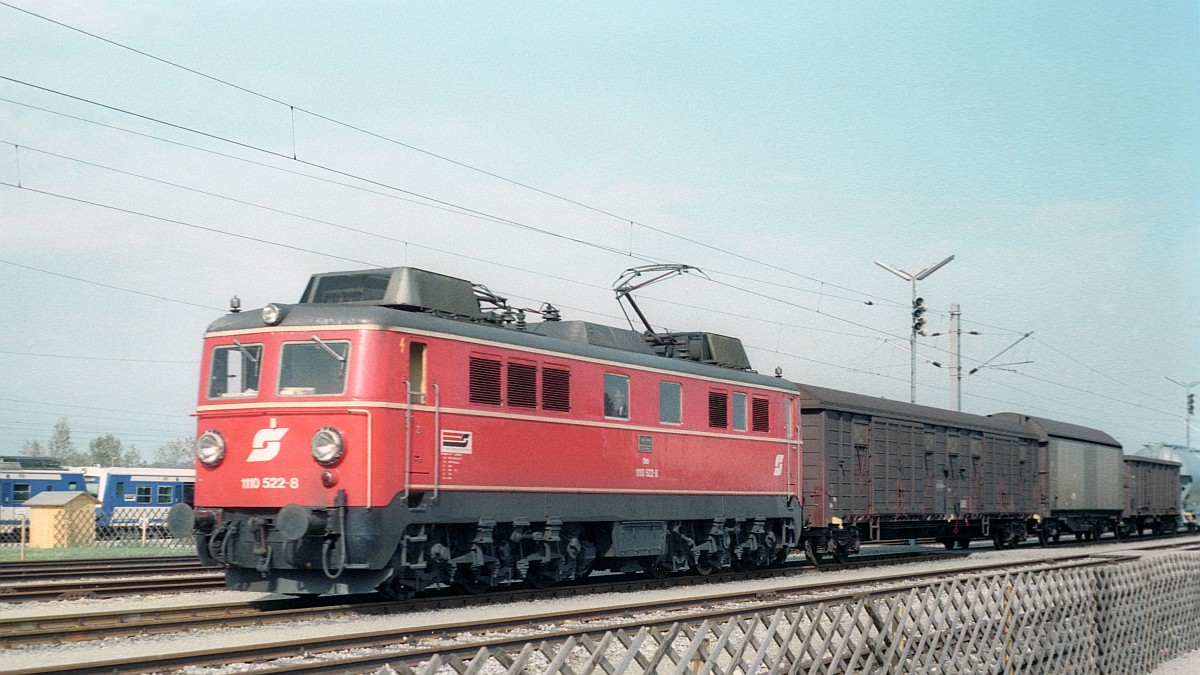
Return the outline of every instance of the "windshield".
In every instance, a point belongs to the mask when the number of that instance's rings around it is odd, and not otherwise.
[[[236,343],[233,345],[216,347],[213,353],[208,392],[208,398],[250,397],[258,395],[262,345],[244,345]]]
[[[281,368],[278,393],[282,396],[318,396],[339,395],[344,393],[350,342],[344,341],[324,341],[314,336],[310,342],[300,343],[288,343],[283,345]]]

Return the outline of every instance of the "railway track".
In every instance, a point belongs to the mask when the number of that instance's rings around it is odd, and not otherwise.
[[[288,598],[251,602],[227,602],[149,610],[139,609],[122,612],[101,611],[26,618],[0,619],[0,647],[6,648],[140,635],[166,634],[184,630],[264,625],[292,621],[349,616],[389,616],[430,610],[488,605],[609,593],[644,591],[685,586],[699,586],[730,581],[798,576],[813,569],[800,561],[786,566],[747,573],[725,573],[706,576],[680,576],[657,580],[641,575],[599,575],[584,583],[539,589],[515,585],[508,589],[470,596],[446,592],[429,594],[407,601],[379,601],[375,595],[352,598]],[[822,569],[853,569],[895,564],[902,561],[960,559],[964,553],[933,551],[918,557],[908,554],[882,554],[866,556],[846,565],[828,566]]]
[[[632,603],[596,603],[592,608],[548,611],[536,609],[506,612],[502,618],[475,618],[463,621],[354,632],[347,632],[341,627],[328,636],[114,659],[91,663],[10,670],[10,675],[45,675],[51,673],[140,673],[164,671],[184,667],[213,667],[236,663],[253,663],[255,672],[284,673],[367,672],[386,664],[415,664],[435,657],[468,659],[484,648],[489,649],[574,634],[670,625],[684,618],[694,620],[796,605],[807,602],[830,602],[844,598],[875,594],[887,594],[932,584],[949,577],[1034,569],[1052,569],[1113,564],[1128,558],[1117,555],[1102,557],[1077,553],[1050,561],[1044,560],[1016,563],[1009,561],[960,566],[924,573],[890,571],[870,577],[836,582],[800,573],[768,590],[756,589],[733,591],[698,588],[684,597]],[[311,608],[320,614],[371,609],[358,606]],[[405,603],[390,603],[393,614],[416,611]],[[318,656],[359,649],[371,652],[353,656],[322,657]],[[302,656],[304,663],[271,663],[279,658],[293,660]],[[296,616],[294,607],[282,610]],[[3,627],[4,634],[10,634],[10,626]],[[569,622],[569,630],[558,627]]]
[[[223,587],[223,576],[221,572],[201,566],[196,557],[154,559],[104,559],[10,563],[0,564],[0,602],[20,602],[70,599],[88,597],[120,597],[132,594],[178,592],[197,590],[211,590]]]
[[[209,569],[202,567],[198,558],[194,555],[186,556],[151,558],[97,558],[80,560],[9,562],[0,563],[0,585],[16,581],[53,578],[72,578],[113,576],[128,573],[148,574],[182,572]]]

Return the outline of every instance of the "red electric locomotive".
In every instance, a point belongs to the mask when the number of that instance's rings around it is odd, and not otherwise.
[[[196,510],[181,506],[172,513],[172,531],[193,533],[205,564],[225,566],[229,588],[303,594],[382,592],[398,598],[438,583],[475,593],[511,580],[543,585],[586,575],[595,568],[658,574],[690,569],[702,574],[724,567],[748,568],[780,563],[802,536],[799,418],[794,384],[752,372],[738,340],[704,333],[649,335],[578,321],[560,321],[552,309],[534,324],[470,282],[411,268],[315,274],[299,303],[230,314],[212,323],[206,335],[198,413]]]

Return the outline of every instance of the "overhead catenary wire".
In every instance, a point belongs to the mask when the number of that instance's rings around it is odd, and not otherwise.
[[[617,217],[616,215],[599,209],[595,209],[585,204],[575,202],[572,200],[565,198],[559,196],[539,189],[532,186],[527,186],[519,182],[508,179],[502,176],[496,175],[486,171],[478,169],[467,164],[458,162],[447,158],[443,158],[439,156],[434,153],[429,153],[426,151],[413,147],[414,150],[428,154],[431,156],[439,157],[441,159],[446,159],[446,161],[450,161],[470,169],[473,170],[479,171],[486,174],[491,175],[502,180],[505,180],[512,183],[516,185],[520,185],[528,188],[554,197],[563,199],[568,202],[575,203],[582,207],[592,209],[598,212]],[[154,58],[170,65],[182,68],[200,76],[207,77],[242,90],[255,95],[262,95],[251,90],[240,87],[237,85],[217,79],[195,70],[187,68],[178,64],[175,64],[155,56],[148,53],[133,49],[121,44],[84,31],[78,31],[87,34],[91,36],[105,41],[116,46],[140,53],[151,58]],[[314,116],[321,117],[328,120],[334,123],[343,124],[339,121],[324,117],[301,109],[301,110],[307,114],[313,114]],[[737,255],[736,253],[732,253],[723,249],[719,247],[715,247],[709,246],[709,248],[731,255]],[[1088,369],[1097,374],[1105,377],[1115,382],[1120,382],[1093,369]],[[66,28],[70,28],[72,30],[80,30],[70,26],[54,21],[51,19],[45,19],[57,24],[61,25]],[[23,10],[8,3],[0,3],[4,5],[20,11],[26,11],[26,13],[33,14],[33,13]],[[273,101],[282,105],[291,105],[277,99],[272,98],[264,96],[267,99]],[[351,128],[355,128],[355,129],[364,133],[374,133],[363,129],[358,129],[350,125],[345,125]],[[392,140],[385,137],[380,136],[381,140],[386,140],[390,142],[396,142]],[[746,259],[759,264],[763,264],[759,261],[756,261],[747,257]],[[1065,354],[1058,352],[1063,356],[1069,359],[1075,361]],[[707,245],[702,242],[695,242],[691,242],[700,245]],[[789,273],[793,273],[792,270],[781,270]],[[33,15],[43,19],[47,18],[39,15]],[[648,228],[649,229],[654,229],[647,226],[641,225],[640,223],[637,224]],[[997,328],[1000,330],[1011,330],[1009,329]],[[1090,394],[1091,392],[1084,390],[1080,390]],[[1142,395],[1146,395],[1141,392],[1136,392]],[[630,220],[629,223],[634,223],[635,221]],[[401,145],[406,145],[398,142],[397,143]],[[668,234],[675,236],[671,233],[663,233]],[[1052,348],[1050,348],[1054,351],[1059,351]],[[296,109],[293,105],[292,109],[295,110]],[[821,313],[819,309],[816,312]],[[871,330],[877,330],[876,328]],[[285,157],[287,155],[282,155]],[[631,249],[630,253],[633,251]],[[293,155],[295,154],[293,151]],[[294,147],[294,141],[293,144]]]
[[[142,50],[5,2],[0,1],[1,5],[142,56],[287,108],[291,113],[293,128],[293,159],[299,161],[295,155],[294,124],[294,112],[299,111],[313,117],[460,167],[617,220],[621,222],[642,227],[648,230],[784,273],[842,290],[885,302],[892,301],[802,274],[792,269],[769,263],[695,239],[652,226],[602,208],[534,186],[447,156],[418,147],[351,123],[282,100]]]
[[[266,244],[279,246],[303,252],[330,257],[360,264],[371,266],[381,267],[386,265],[378,263],[374,263],[335,255],[319,251],[294,246],[280,242],[276,242],[261,238],[229,232],[215,228],[211,228],[175,219],[166,218],[143,212],[113,206],[90,200],[86,200],[57,193],[35,189],[27,186],[20,186],[9,183],[0,182],[0,185],[5,185],[15,188],[57,197],[83,203],[102,208],[106,208],[135,215],[137,215],[183,226],[190,227],[210,232],[254,241]],[[884,335],[895,337],[894,335],[868,325],[842,318],[832,314],[816,309],[778,298],[762,293],[723,282],[709,280],[719,285],[723,285],[735,290],[785,304],[800,309],[824,315],[839,321],[843,321],[864,329]],[[39,150],[39,152],[58,157],[75,161],[80,161],[85,164],[107,169],[109,168],[95,163],[78,160],[57,153],[53,153]],[[132,175],[149,180],[166,183],[166,182],[132,173],[116,170],[127,175]],[[1153,409],[1142,406],[1110,397],[1104,396],[1100,397],[1137,406],[1149,410]],[[160,297],[131,290],[132,289],[121,289],[117,287],[109,286],[110,288],[114,288],[152,297]],[[1092,392],[1078,388],[1078,391],[1091,394]],[[14,263],[10,263],[31,269],[38,269]],[[74,278],[77,280],[83,280],[67,275],[60,275],[58,276],[64,276],[68,278]],[[942,348],[932,347],[940,351],[947,351]],[[206,193],[212,196],[221,196],[214,193]],[[1049,380],[1041,380],[1048,383],[1056,384]],[[841,366],[835,366],[849,370],[854,370]],[[176,187],[183,187],[176,184],[170,184]],[[312,165],[321,168],[320,165]],[[242,203],[248,203],[241,199]],[[349,176],[354,174],[345,174]],[[508,219],[499,219],[506,221]],[[40,269],[37,271],[46,271]],[[104,284],[97,285],[108,286]],[[184,301],[172,300],[178,302]],[[456,252],[452,254],[458,255]],[[166,299],[171,300],[168,298],[159,298]],[[0,261],[1,262],[9,262],[7,261]]]

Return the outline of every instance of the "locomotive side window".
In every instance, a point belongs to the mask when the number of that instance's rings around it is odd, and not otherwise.
[[[621,419],[629,419],[629,378],[623,375],[604,373],[604,413],[605,417]]]
[[[501,362],[497,359],[471,356],[469,364],[469,402],[495,405],[501,405]]]
[[[728,420],[728,406],[729,408],[728,393],[721,391],[709,391],[709,426],[713,428],[727,428],[729,423]]]
[[[410,345],[409,354],[409,403],[416,404],[425,404],[426,389],[425,380],[425,344],[415,342]]]
[[[311,342],[283,344],[278,394],[282,396],[292,396],[341,395],[345,390],[347,363],[350,345],[348,341],[325,341],[314,336]]]
[[[237,342],[233,345],[216,347],[213,351],[209,381],[208,398],[249,397],[256,396],[259,388],[259,377],[262,349],[262,345],[243,345]]]
[[[745,393],[735,392],[733,395],[733,429],[740,431],[745,431],[747,422],[746,417],[746,405],[747,397]]]
[[[542,409],[551,411],[570,412],[570,370],[548,366],[543,369],[542,378]]]
[[[660,423],[680,424],[682,420],[681,412],[682,394],[682,383],[662,381],[660,385]]]
[[[768,398],[753,397],[751,401],[751,420],[752,430],[756,432],[770,432],[770,416],[769,414],[770,406]]]

